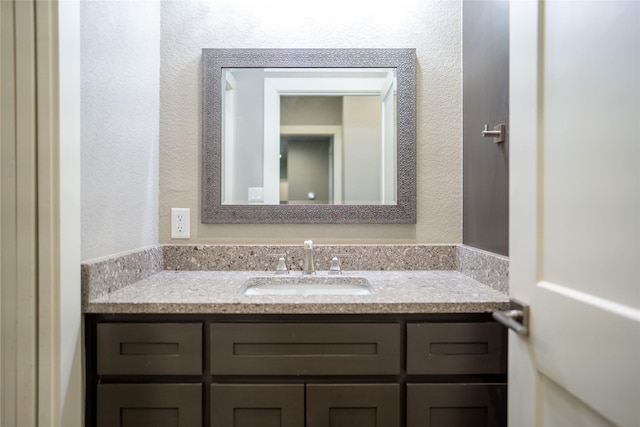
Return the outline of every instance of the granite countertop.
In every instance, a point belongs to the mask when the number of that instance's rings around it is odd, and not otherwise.
[[[262,314],[375,314],[400,313],[479,313],[509,309],[508,295],[473,279],[458,271],[449,270],[437,271],[348,271],[343,276],[367,277],[371,285],[374,294],[359,296],[246,296],[242,294],[247,278],[274,275],[273,273],[253,271],[182,271],[164,270],[116,290],[88,299],[84,308],[85,313],[173,313]],[[291,272],[289,277],[302,274],[299,272]],[[318,272],[320,277],[327,272]]]

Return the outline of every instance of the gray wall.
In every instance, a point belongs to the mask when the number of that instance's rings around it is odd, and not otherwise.
[[[494,1],[463,1],[463,243],[475,247],[508,256],[509,207],[509,140],[508,136],[509,62],[509,15],[508,2]],[[500,123],[507,124],[507,138],[504,143],[494,144],[492,138],[482,138],[481,133],[485,123],[491,128]]]
[[[329,138],[300,139],[292,138],[288,142],[288,199],[290,203],[329,203],[330,165],[330,148],[331,142]],[[315,192],[315,201],[308,200],[308,192]]]
[[[314,125],[333,125],[338,126],[342,125],[342,96],[281,96],[280,111],[280,124],[285,126],[288,125],[305,125],[309,126]]]

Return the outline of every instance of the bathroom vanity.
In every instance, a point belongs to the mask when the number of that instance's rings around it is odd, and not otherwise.
[[[506,331],[484,314],[434,314],[430,315],[308,315],[301,316],[175,315],[91,315],[87,317],[88,419],[100,426],[152,425],[211,426],[405,426],[506,425]]]
[[[355,426],[444,426],[469,425],[506,426],[506,330],[491,319],[491,312],[508,308],[508,296],[455,271],[360,271],[343,273],[367,280],[373,292],[369,295],[244,295],[248,278],[273,278],[273,273],[242,271],[161,271],[133,284],[89,300],[85,306],[87,386],[87,425],[100,427],[153,425],[158,426]]]

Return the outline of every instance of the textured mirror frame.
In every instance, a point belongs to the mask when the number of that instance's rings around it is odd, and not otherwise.
[[[412,49],[203,49],[202,64],[202,180],[201,223],[240,224],[332,223],[341,224],[355,223],[416,224],[416,52]],[[352,205],[340,204],[280,205],[230,205],[221,203],[222,167],[222,74],[224,68],[397,68],[397,203],[393,205]]]

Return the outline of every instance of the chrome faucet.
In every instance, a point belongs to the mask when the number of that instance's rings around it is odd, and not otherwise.
[[[306,240],[304,243],[304,252],[303,275],[313,275],[316,273],[315,271],[313,253],[313,242],[310,240]]]

